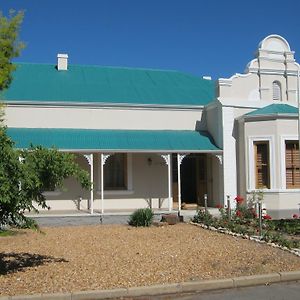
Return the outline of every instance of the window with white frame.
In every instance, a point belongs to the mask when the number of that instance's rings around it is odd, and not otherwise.
[[[127,158],[126,154],[122,153],[118,153],[109,157],[106,162],[104,166],[104,189],[107,190],[126,190],[127,188]]]
[[[300,188],[300,168],[299,147],[299,141],[291,140],[286,140],[285,143],[285,168],[286,184],[286,188],[289,189]]]
[[[273,101],[280,101],[282,100],[282,96],[281,85],[279,81],[274,81],[272,85],[273,91]]]
[[[270,189],[270,168],[269,147],[269,141],[256,141],[254,142],[255,164],[255,188],[258,189],[264,188],[266,189]]]

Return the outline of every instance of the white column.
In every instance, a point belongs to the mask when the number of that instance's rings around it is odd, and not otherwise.
[[[168,210],[171,211],[173,206],[172,201],[171,181],[171,154],[165,154],[167,155],[162,154],[161,156],[165,161],[168,167]]]
[[[101,180],[100,184],[101,188],[101,212],[103,215],[104,211],[104,176],[103,172],[104,168],[103,169],[104,163],[104,157],[103,153],[101,153],[100,162],[101,168],[100,172],[101,170]]]
[[[298,138],[299,148],[300,150],[300,94],[299,87],[300,89],[299,82],[299,78],[300,74],[299,70],[300,66],[297,64],[298,69],[297,70],[297,97],[298,113]],[[300,155],[300,151],[299,150],[299,155]]]
[[[90,200],[90,212],[92,215],[94,211],[93,207],[94,197],[93,189],[94,189],[93,183],[94,179],[93,172],[94,174],[93,158],[93,154],[88,154],[90,155],[84,155],[84,156],[87,160],[90,166],[90,179],[91,183]]]
[[[168,207],[169,211],[171,211],[173,206],[172,200],[172,196],[171,193],[172,195],[171,186],[172,185],[171,178],[172,180],[171,175],[171,154],[168,154]]]
[[[215,157],[218,159],[219,165],[218,175],[219,179],[219,195],[221,195],[223,200],[223,205],[225,208],[226,203],[226,199],[227,199],[226,195],[224,195],[224,177],[223,160],[223,155],[221,154],[215,154]]]
[[[22,184],[20,180],[18,186],[20,192],[22,189]],[[22,163],[23,163],[24,159],[24,158],[19,156],[19,162]]]
[[[106,160],[112,155],[110,154],[105,154],[101,153],[100,158],[101,174],[100,178],[101,196],[101,212],[103,215],[104,211],[104,166],[106,162]]]
[[[177,154],[177,165],[178,173],[177,171],[178,181],[178,210],[180,213],[181,209],[181,166],[182,160],[189,154]]]

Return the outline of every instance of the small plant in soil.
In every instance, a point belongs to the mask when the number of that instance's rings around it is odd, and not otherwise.
[[[139,209],[133,212],[130,216],[128,223],[129,225],[137,227],[144,226],[142,227],[147,227],[151,226],[153,219],[154,215],[153,211],[149,208],[142,208],[144,209]]]

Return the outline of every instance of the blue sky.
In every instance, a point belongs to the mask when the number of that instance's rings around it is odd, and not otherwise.
[[[44,63],[55,63],[57,53],[68,53],[70,64],[85,64],[179,70],[199,76],[210,75],[215,79],[221,77],[228,77],[237,72],[243,72],[246,65],[252,58],[259,42],[267,35],[275,33],[279,34],[286,38],[290,44],[292,50],[296,51],[296,58],[300,58],[300,19],[299,15],[300,5],[300,0],[270,1],[266,0],[238,1],[166,0],[88,0],[82,1],[68,0],[0,0],[0,9],[5,15],[10,8],[26,10],[20,38],[28,45],[16,61]]]

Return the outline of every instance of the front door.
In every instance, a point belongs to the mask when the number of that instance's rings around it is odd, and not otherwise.
[[[191,204],[197,204],[204,207],[204,196],[207,192],[207,162],[206,164],[207,156],[204,154],[190,154],[183,159],[181,166],[181,195],[182,203]],[[177,155],[173,155],[173,197],[174,207],[177,207],[178,203],[178,195],[177,197],[178,190],[177,173],[178,175],[177,162]]]

